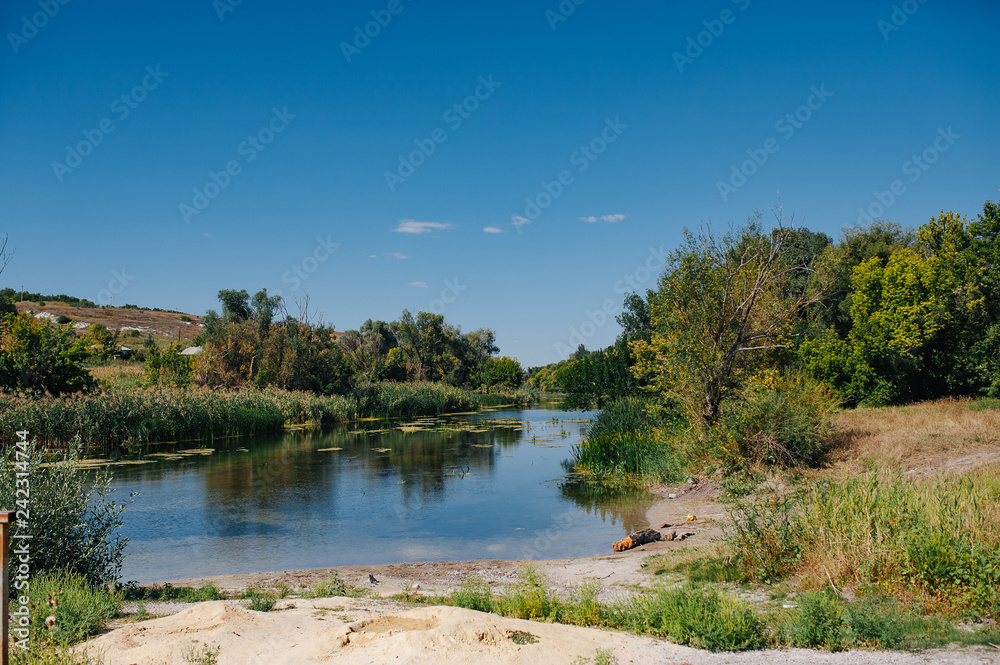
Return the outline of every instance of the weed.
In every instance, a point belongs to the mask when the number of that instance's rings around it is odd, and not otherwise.
[[[218,662],[218,656],[221,650],[220,645],[210,645],[206,642],[203,642],[200,648],[191,647],[185,651],[184,656],[185,662],[195,665],[216,665]]]
[[[492,588],[478,576],[473,576],[465,579],[457,590],[453,591],[451,596],[452,604],[458,607],[484,612],[492,612],[494,608]]]
[[[593,665],[618,665],[618,661],[611,651],[605,649],[597,648],[593,659],[581,656],[575,659],[571,665],[589,665],[593,662]]]
[[[514,630],[509,632],[508,636],[515,644],[522,645],[532,644],[538,642],[538,637],[529,632],[517,630]]]
[[[246,600],[245,607],[250,610],[262,612],[269,612],[274,610],[278,598],[275,593],[261,590],[253,587],[248,587],[240,596],[241,599]]]
[[[122,601],[122,594],[94,585],[78,574],[66,572],[44,573],[32,578],[29,586],[31,600],[29,604],[32,635],[41,637],[45,641],[53,641],[69,645],[90,637],[119,613]]]
[[[845,632],[844,613],[842,605],[838,598],[825,591],[809,591],[799,597],[798,610],[788,628],[789,642],[795,646],[810,648],[824,648],[834,652],[845,648],[847,640]]]

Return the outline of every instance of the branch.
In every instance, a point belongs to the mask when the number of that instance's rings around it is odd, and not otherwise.
[[[785,348],[789,348],[791,345],[763,345],[765,346],[748,347],[738,348],[737,351],[746,351],[763,350]]]

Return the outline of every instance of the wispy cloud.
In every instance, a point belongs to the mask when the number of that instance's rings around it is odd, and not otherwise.
[[[445,230],[453,227],[454,225],[450,223],[434,222],[421,222],[410,219],[400,219],[398,226],[394,230],[395,232],[411,234],[417,235],[431,232],[435,230]]]
[[[371,259],[377,258],[377,255],[375,254],[370,254],[369,253],[368,258],[373,258]]]
[[[511,224],[517,228],[531,223],[531,220],[521,216],[515,215],[512,216],[512,220]]]
[[[408,286],[420,288],[429,288],[426,282],[421,282],[417,281],[419,282],[412,282],[408,284]]]
[[[399,252],[392,252],[387,255],[393,258],[401,260],[410,258],[406,254]]]
[[[610,223],[615,223],[623,220],[629,215],[618,213],[614,214],[609,214],[598,216],[589,216],[581,217],[579,220],[590,223],[595,223],[599,221],[602,221]]]
[[[483,232],[492,234],[503,233],[502,229],[492,226],[488,226],[483,228]]]

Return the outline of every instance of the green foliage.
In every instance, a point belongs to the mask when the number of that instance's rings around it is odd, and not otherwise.
[[[189,385],[191,381],[192,367],[192,356],[180,356],[180,344],[174,343],[165,351],[160,351],[159,347],[154,344],[149,346],[145,362],[145,377],[147,384],[154,385],[166,384],[181,387]]]
[[[650,415],[651,404],[649,399],[637,397],[627,397],[615,401],[603,407],[594,419],[587,431],[588,437],[598,437],[619,432],[646,431],[658,424]]]
[[[580,656],[572,662],[571,665],[589,665],[593,662],[593,665],[618,665],[619,662],[612,651],[600,648],[597,648],[593,659]]]
[[[499,358],[490,358],[486,359],[483,369],[474,376],[474,381],[482,388],[493,389],[491,388],[516,389],[524,383],[524,371],[520,364],[517,360],[506,356]]]
[[[57,324],[62,325],[72,323],[72,319],[65,315],[60,315],[56,321]]]
[[[669,589],[662,587],[652,594],[637,597],[609,609],[606,622],[609,626],[668,638],[678,643],[712,651],[738,651],[762,648],[765,644],[764,624],[751,608],[741,601],[721,594],[714,589],[687,586]]]
[[[494,606],[492,589],[481,577],[473,576],[464,580],[458,589],[452,592],[451,601],[454,606],[484,612],[494,612]]]
[[[839,404],[825,385],[801,373],[765,371],[749,379],[735,395],[724,403],[721,426],[715,435],[723,439],[723,449],[729,463],[740,467],[747,462],[787,466],[816,464],[822,459],[827,449],[832,428],[832,414]]]
[[[86,390],[93,386],[93,380],[81,363],[87,358],[88,354],[84,344],[74,336],[72,330],[66,327],[55,327],[26,313],[6,314],[0,322],[0,390],[23,391],[38,396],[48,394],[56,396]]]
[[[789,643],[796,647],[815,648],[824,648],[830,651],[838,651],[845,648],[847,639],[845,632],[844,613],[839,599],[831,593],[823,591],[809,591],[800,596],[798,610],[789,628]]]
[[[123,598],[121,592],[110,591],[95,584],[86,578],[74,573],[62,571],[54,571],[46,573],[37,574],[31,578],[27,592],[30,599],[31,637],[40,641],[67,644],[79,642],[95,634],[119,613]]]
[[[63,294],[51,295],[53,294],[44,294],[22,291],[16,291],[11,288],[0,289],[0,300],[5,299],[11,303],[21,301],[43,302],[47,301],[60,302],[72,307],[83,308],[96,308],[97,304],[87,299],[83,299]]]
[[[146,587],[136,586],[132,584],[123,586],[122,590],[125,601],[158,602],[176,601],[183,602],[201,602],[219,600],[223,599],[223,595],[220,589],[212,583],[208,583],[198,588],[181,586],[177,587],[167,583],[162,586],[155,585]]]
[[[310,587],[303,593],[303,597],[310,598],[342,597],[345,596],[357,596],[359,590],[348,586],[346,582],[338,573],[334,572],[329,578]]]
[[[203,642],[199,649],[193,646],[184,651],[184,661],[196,665],[217,665],[218,661],[218,656],[221,650],[221,646],[217,645],[211,645],[207,642]]]
[[[781,494],[765,491],[734,497],[728,509],[729,519],[724,528],[726,543],[730,549],[732,562],[745,578],[766,583],[779,580],[791,573],[799,566],[805,545],[803,541],[805,537],[803,525],[799,517],[799,497],[794,494]]]
[[[566,394],[562,406],[567,409],[577,409],[602,408],[613,401],[637,395],[641,386],[634,376],[631,369],[634,362],[630,348],[623,340],[604,350],[594,352],[567,365],[560,375],[561,388]]]
[[[270,612],[274,609],[278,599],[277,594],[273,592],[261,590],[253,587],[248,587],[239,597],[246,601],[245,606],[248,610],[263,612]]]
[[[796,286],[798,277],[805,269],[784,252],[793,231],[782,227],[765,233],[757,213],[746,224],[719,238],[708,228],[697,234],[686,230],[682,245],[669,256],[668,264],[650,304],[653,331],[649,342],[641,340],[630,343],[637,360],[633,371],[654,392],[681,405],[692,424],[702,420],[711,424],[718,418],[722,401],[752,373],[774,362],[774,354],[788,346],[788,338],[809,298]]]
[[[119,503],[111,500],[111,473],[101,470],[94,476],[79,464],[80,456],[76,446],[70,446],[68,451],[50,454],[31,444],[7,445],[0,450],[0,467],[6,470],[0,477],[0,505],[27,511],[31,518],[14,524],[14,533],[30,533],[30,570],[34,575],[64,570],[100,585],[116,581],[120,574],[126,538],[120,536],[121,514],[131,497]],[[15,471],[26,473],[29,501],[25,503],[24,492],[18,493],[18,479]],[[18,567],[12,565],[10,571],[11,587],[17,589],[16,575]],[[10,544],[12,562],[18,560],[14,550],[17,540],[13,538]]]

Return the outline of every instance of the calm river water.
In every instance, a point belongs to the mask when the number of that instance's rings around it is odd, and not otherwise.
[[[205,575],[435,560],[557,558],[609,552],[611,542],[644,525],[644,511],[654,502],[649,494],[598,498],[588,487],[563,483],[572,446],[580,442],[584,421],[593,414],[538,408],[400,421],[380,420],[357,422],[329,431],[300,431],[267,438],[215,440],[199,453],[191,444],[151,449],[144,457],[150,463],[115,467],[115,500],[132,490],[140,493],[124,513],[123,532],[128,538],[122,579],[145,583]]]

